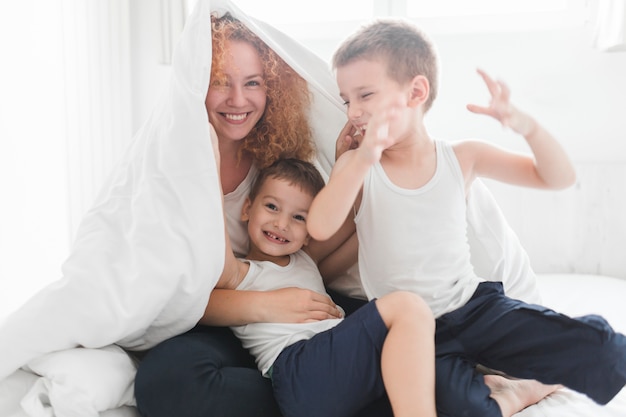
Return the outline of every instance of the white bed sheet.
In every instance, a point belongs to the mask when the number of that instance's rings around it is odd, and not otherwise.
[[[542,304],[555,310],[573,317],[589,314],[598,314],[607,319],[614,329],[622,333],[626,333],[626,280],[602,276],[577,274],[538,274],[537,283],[542,299]],[[516,417],[622,417],[626,416],[626,389],[623,389],[607,406],[599,406],[585,396],[567,389],[561,389],[538,403],[517,414]]]
[[[543,299],[543,304],[556,310],[574,316],[593,313],[603,315],[617,331],[626,333],[626,280],[592,275],[560,274],[540,275],[538,277],[539,291]],[[563,388],[537,404],[518,413],[516,417],[626,417],[626,389],[622,390],[618,396],[606,406],[599,406],[584,396]],[[21,400],[37,378],[37,376],[23,370],[19,370],[0,383],[0,417],[29,417],[20,407]],[[140,417],[135,408],[126,406],[101,413],[100,417]]]

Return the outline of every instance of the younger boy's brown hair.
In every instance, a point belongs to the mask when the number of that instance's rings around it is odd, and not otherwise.
[[[254,200],[262,186],[268,178],[278,179],[287,181],[291,185],[299,186],[302,190],[314,197],[325,185],[325,181],[318,170],[312,163],[297,159],[288,158],[277,160],[271,165],[261,170],[254,182],[249,195],[250,202]]]

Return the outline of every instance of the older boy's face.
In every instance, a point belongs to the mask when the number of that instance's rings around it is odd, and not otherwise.
[[[387,108],[393,103],[394,107],[407,101],[408,94],[406,89],[388,76],[386,66],[378,60],[371,60],[359,59],[336,69],[336,78],[341,97],[347,105],[348,117],[353,124],[361,130],[365,129],[372,115]]]
[[[248,221],[248,230],[251,246],[248,256],[252,259],[263,260],[272,260],[272,257],[280,257],[297,251],[308,242],[309,238],[306,227],[306,219],[309,208],[313,200],[313,196],[299,187],[281,179],[268,178],[260,189],[253,202],[245,202],[242,214],[242,221]]]

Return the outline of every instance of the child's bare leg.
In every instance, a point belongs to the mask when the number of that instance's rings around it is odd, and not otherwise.
[[[435,392],[435,358],[434,337],[435,323],[431,312],[427,305],[417,295],[406,292],[394,292],[377,300],[376,305],[386,325],[389,330],[382,351],[381,368],[384,383],[395,417],[413,416],[428,417],[436,417]]]
[[[498,375],[488,375],[484,375],[485,384],[491,389],[491,397],[499,404],[503,417],[509,417],[529,406],[535,404],[562,386],[558,385],[546,385],[534,380],[511,379]]]

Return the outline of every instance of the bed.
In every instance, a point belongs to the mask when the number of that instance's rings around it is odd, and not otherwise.
[[[345,113],[327,64],[285,35],[243,13],[230,1],[200,0],[187,24],[172,61],[172,83],[147,122],[139,131],[82,222],[70,256],[62,266],[63,277],[36,294],[10,316],[0,318],[0,417],[99,417],[127,417],[139,415],[134,407],[133,384],[136,364],[120,346],[130,350],[145,350],[172,336],[190,329],[199,320],[222,266],[224,228],[220,209],[221,195],[208,134],[204,101],[210,66],[210,31],[206,30],[211,11],[229,11],[245,23],[272,47],[308,81],[313,95],[311,118],[315,135],[326,140],[318,142],[320,169],[328,174],[334,157],[334,139],[345,121]],[[619,330],[626,331],[626,316],[622,301],[626,300],[626,282],[615,278],[579,275],[544,275],[539,278],[539,291],[546,305],[569,314],[601,313]],[[502,219],[496,205],[490,213],[478,212],[487,222],[474,218],[469,227],[483,226],[471,235],[489,234],[505,238],[492,240],[495,246],[473,244],[482,251],[474,255],[490,265],[482,276],[515,277],[504,284],[509,294],[538,295],[526,255]],[[603,409],[579,394],[562,390],[519,414],[524,417],[622,416],[626,414],[626,391]]]
[[[574,316],[591,313],[603,315],[617,331],[626,332],[626,280],[603,276],[576,274],[538,274],[537,285],[544,304],[558,311]],[[520,417],[623,417],[626,413],[626,388],[606,406],[599,406],[581,394],[565,389],[560,389],[537,404],[527,408],[516,415]],[[105,411],[91,415],[79,414],[82,417],[139,417],[138,413],[133,405],[132,394],[132,367],[121,378],[118,389],[105,385],[102,364],[91,363],[89,371],[93,379],[78,382],[86,395],[91,397],[96,402],[119,405]],[[36,390],[35,384],[41,376],[21,368],[0,383],[0,417],[11,417],[54,416],[46,413],[44,408],[38,409],[32,405],[32,391],[30,397],[30,414],[25,411],[20,404],[25,399],[29,402],[29,391]],[[95,397],[108,397],[97,401]],[[73,401],[77,402],[75,392]]]

